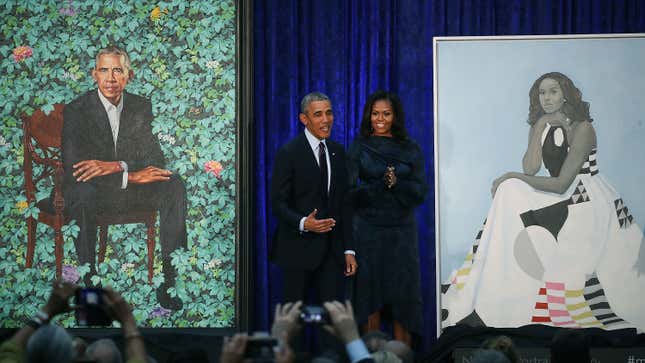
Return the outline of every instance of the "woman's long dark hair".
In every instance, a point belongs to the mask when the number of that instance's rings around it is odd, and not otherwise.
[[[558,72],[550,72],[539,77],[532,86],[529,92],[530,105],[529,109],[528,124],[533,125],[545,113],[539,101],[539,88],[540,84],[543,80],[548,78],[557,81],[562,91],[564,99],[567,101],[563,103],[561,110],[567,117],[573,121],[582,121],[587,120],[590,122],[594,121],[590,116],[589,110],[590,104],[582,100],[581,92],[567,76]]]
[[[407,140],[408,136],[405,127],[403,108],[399,98],[395,93],[381,90],[379,90],[371,94],[365,104],[361,121],[360,130],[360,135],[366,138],[372,135],[373,131],[371,124],[371,114],[374,103],[380,100],[384,100],[390,103],[393,111],[393,121],[391,130],[393,138],[399,141]]]

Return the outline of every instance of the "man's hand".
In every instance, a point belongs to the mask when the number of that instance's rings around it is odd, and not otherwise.
[[[299,323],[300,309],[302,305],[301,301],[294,302],[296,303],[277,304],[275,310],[274,320],[271,331],[273,337],[280,339],[284,336],[287,343],[293,338],[300,327]]]
[[[355,320],[352,305],[348,300],[344,305],[336,300],[331,302],[326,302],[323,304],[325,308],[329,313],[332,325],[325,325],[324,328],[332,334],[340,338],[344,345],[360,338]]]
[[[347,276],[351,276],[355,274],[357,270],[358,265],[354,255],[350,254],[346,253],[348,254],[345,254],[345,266],[344,275]]]
[[[127,360],[146,361],[146,351],[144,342],[136,324],[136,321],[132,313],[132,308],[119,293],[115,291],[110,287],[106,285],[103,296],[106,309],[111,318],[120,322],[124,340],[125,340],[125,348]]]
[[[77,285],[67,282],[56,280],[53,284],[50,296],[42,311],[48,314],[50,319],[59,314],[70,311],[71,309],[69,305],[69,298],[73,296],[78,287]]]
[[[238,333],[231,337],[224,337],[222,348],[219,361],[222,363],[239,363],[243,362],[245,352],[248,339],[247,335],[242,333]]]
[[[293,351],[288,344],[286,334],[284,334],[278,338],[278,347],[274,351],[274,358],[276,363],[290,363],[295,362],[295,355]]]
[[[73,165],[74,170],[73,175],[78,182],[85,182],[97,177],[116,173],[122,171],[121,167],[118,161],[83,160]]]
[[[131,307],[118,292],[114,291],[111,287],[107,286],[108,287],[103,288],[104,294],[105,305],[111,318],[120,322],[123,324],[128,323],[134,323],[135,320],[132,314],[132,309]]]
[[[146,184],[156,182],[165,181],[169,180],[172,173],[171,171],[159,168],[153,166],[149,166],[145,168],[134,172],[128,172],[128,184]]]
[[[317,213],[317,209],[314,209],[306,218],[304,222],[304,230],[317,233],[325,233],[331,231],[335,225],[335,220],[332,218],[320,219],[316,219],[315,217]]]

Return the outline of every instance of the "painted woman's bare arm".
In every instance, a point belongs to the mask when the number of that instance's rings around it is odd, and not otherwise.
[[[541,136],[547,123],[541,118],[530,127],[528,145],[522,161],[523,169],[524,173],[528,175],[534,175],[539,171],[542,161]]]
[[[576,126],[572,134],[570,147],[566,158],[558,176],[556,177],[541,177],[523,174],[512,176],[521,179],[536,189],[543,191],[561,194],[567,190],[573,181],[596,144],[596,137],[595,132],[592,126],[589,122],[582,122]]]

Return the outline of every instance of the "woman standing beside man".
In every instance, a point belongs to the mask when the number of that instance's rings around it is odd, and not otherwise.
[[[348,150],[348,172],[351,188],[349,194],[353,209],[353,235],[356,246],[361,252],[359,257],[354,305],[358,322],[366,323],[365,330],[380,330],[382,315],[387,314],[391,319],[395,339],[411,344],[411,332],[422,332],[422,310],[417,239],[417,229],[414,211],[425,199],[428,189],[426,182],[423,154],[419,146],[408,137],[404,124],[404,114],[400,100],[393,92],[378,91],[369,96],[364,108],[359,135]]]

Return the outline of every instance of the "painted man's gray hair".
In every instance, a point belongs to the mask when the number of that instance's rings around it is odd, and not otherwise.
[[[126,68],[124,74],[128,75],[132,70],[130,58],[125,50],[115,46],[109,46],[109,47],[101,49],[98,52],[95,59],[95,68],[97,63],[98,64],[100,56],[105,55],[116,55],[120,57],[122,65]]]
[[[26,362],[31,363],[41,363],[50,362],[67,363],[72,361],[73,355],[72,338],[68,332],[63,328],[59,326],[51,324],[47,324],[42,326],[32,334],[28,341],[26,349]]]
[[[317,101],[327,101],[331,102],[330,98],[326,95],[320,92],[311,92],[303,97],[300,104],[300,112],[302,113],[306,113],[306,111],[310,103]]]

